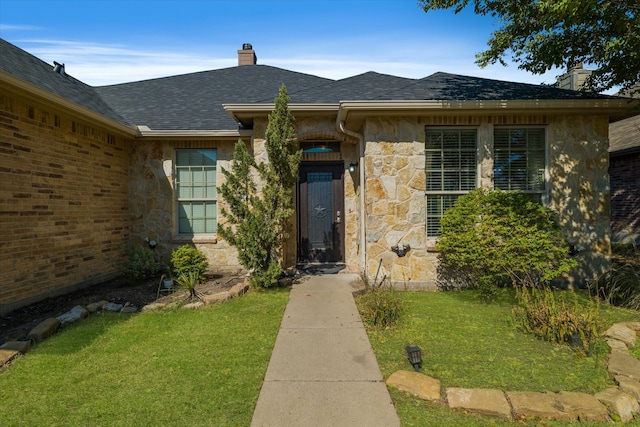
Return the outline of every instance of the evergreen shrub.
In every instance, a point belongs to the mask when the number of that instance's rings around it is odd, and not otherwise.
[[[576,261],[569,256],[569,247],[555,219],[554,212],[523,193],[497,190],[477,189],[458,198],[453,207],[449,208],[441,221],[440,234],[437,245],[441,286],[466,287],[478,288],[490,298],[492,287],[510,284],[524,284],[528,286],[540,286],[548,284],[577,265]]]
[[[208,267],[208,262],[206,257],[203,252],[187,244],[185,244],[173,250],[169,262],[169,268],[171,273],[174,278],[178,278],[183,275],[193,274],[198,283],[202,283],[205,279],[205,274]]]
[[[124,268],[124,271],[126,279],[129,284],[134,284],[139,281],[151,278],[159,272],[159,265],[155,258],[153,251],[144,247],[136,246],[138,247],[134,247]]]

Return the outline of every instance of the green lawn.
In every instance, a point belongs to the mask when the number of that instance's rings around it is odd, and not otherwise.
[[[455,292],[397,292],[406,305],[406,313],[397,328],[384,330],[369,329],[368,333],[382,372],[385,378],[398,370],[412,370],[406,358],[405,346],[409,344],[420,345],[423,356],[423,373],[441,380],[442,387],[493,388],[508,391],[577,391],[593,393],[614,385],[606,371],[606,354],[608,348],[604,342],[599,343],[593,357],[577,356],[568,346],[554,345],[517,331],[511,322],[512,293],[504,292],[497,304],[480,303],[474,291]],[[511,424],[497,419],[460,413],[437,404],[423,402],[396,390],[390,390],[403,426],[420,426],[467,425],[474,426]],[[603,308],[602,313],[609,323],[626,320],[640,320],[639,313],[627,310]],[[544,425],[557,426],[565,424],[550,422]]]
[[[184,310],[126,315],[104,313],[91,316],[41,344],[0,375],[0,424],[4,426],[159,426],[249,426],[288,297],[288,290],[274,290],[266,292],[253,292],[223,304],[192,311]]]

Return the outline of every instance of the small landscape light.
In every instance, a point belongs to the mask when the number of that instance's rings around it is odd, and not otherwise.
[[[409,362],[411,363],[413,367],[416,372],[420,372],[421,366],[422,368],[422,363],[421,350],[419,346],[406,346],[406,350]]]

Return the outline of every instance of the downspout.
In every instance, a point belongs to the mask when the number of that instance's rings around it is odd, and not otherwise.
[[[365,167],[364,156],[365,152],[364,141],[364,136],[356,132],[347,129],[345,125],[345,121],[341,119],[343,108],[341,103],[339,107],[336,120],[336,127],[338,131],[346,135],[356,138],[358,141],[360,154],[358,162],[360,166],[359,169],[360,191],[360,262],[361,270],[365,277],[368,277],[366,263],[366,225],[365,196]]]

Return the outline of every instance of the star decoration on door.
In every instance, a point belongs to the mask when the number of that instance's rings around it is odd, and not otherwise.
[[[314,206],[315,216],[318,218],[324,218],[326,215],[326,210],[328,209],[321,204],[317,204]]]

